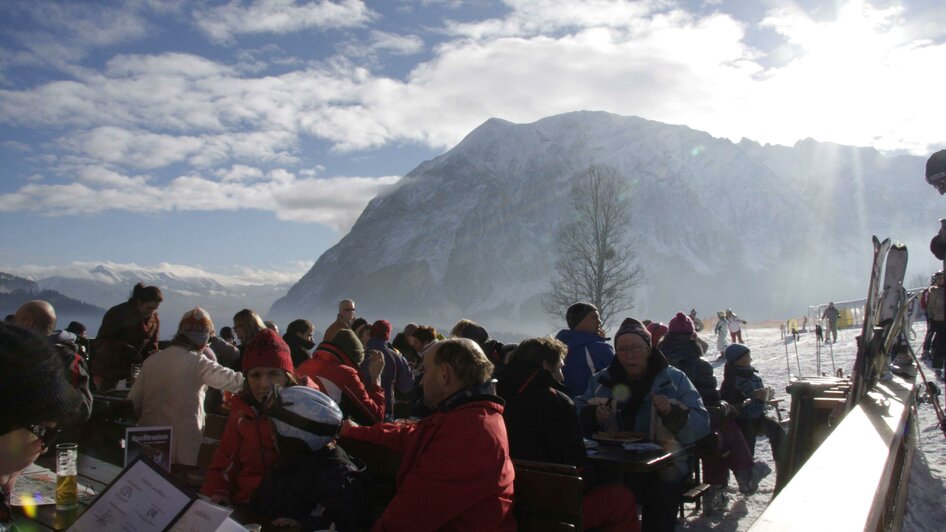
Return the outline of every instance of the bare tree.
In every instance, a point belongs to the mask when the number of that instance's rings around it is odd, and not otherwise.
[[[555,265],[556,274],[551,283],[550,290],[543,295],[543,308],[551,315],[560,319],[571,304],[580,301],[589,301],[598,308],[604,325],[613,317],[632,308],[634,303],[632,289],[640,283],[640,268],[634,264],[634,251],[629,244],[631,211],[630,206],[630,189],[627,179],[611,166],[591,165],[577,177],[570,191],[575,218],[561,227],[555,238],[557,257]]]

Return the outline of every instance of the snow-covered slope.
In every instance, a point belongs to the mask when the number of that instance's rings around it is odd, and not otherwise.
[[[942,503],[946,489],[946,439],[937,426],[937,419],[932,405],[920,402],[917,409],[918,447],[912,466],[903,530],[914,532],[932,532],[943,529],[942,523],[946,521],[946,508]],[[797,344],[783,341],[777,328],[751,328],[746,331],[746,342],[752,351],[753,364],[767,386],[773,387],[787,412],[790,407],[791,396],[785,391],[790,379],[785,365],[790,364],[792,378],[818,376],[816,336],[811,332],[801,333]],[[695,532],[712,531],[740,532],[748,529],[767,507],[774,493],[775,475],[771,474],[762,481],[758,491],[748,496],[739,494],[734,480],[730,480],[727,492],[729,500],[725,509],[712,515],[705,516],[695,510],[694,505],[687,505],[685,517],[677,529]],[[856,337],[861,329],[840,330],[837,344],[820,346],[820,371],[829,374],[841,368],[845,374],[850,376],[856,356]],[[771,467],[774,463],[770,446],[765,436],[757,440],[755,459],[766,461]],[[925,334],[925,322],[914,323],[915,339],[911,342],[915,349],[919,348]],[[723,375],[722,361],[713,361],[717,381],[721,383]],[[702,334],[703,338],[715,349],[715,335]],[[934,378],[928,363],[923,366],[928,378]],[[843,480],[825,479],[830,482],[838,481],[843,484]],[[667,318],[655,316],[663,321]]]
[[[269,315],[282,320],[303,316],[321,322],[334,319],[334,305],[341,297],[353,297],[367,317],[428,322],[443,327],[464,316],[481,322],[491,330],[528,332],[547,331],[551,320],[540,310],[539,295],[546,290],[554,261],[552,238],[559,225],[571,216],[567,192],[574,177],[593,162],[615,166],[632,184],[632,239],[646,279],[638,292],[639,314],[670,314],[678,309],[732,307],[754,320],[799,311],[814,301],[862,297],[872,231],[906,240],[900,226],[913,230],[925,221],[935,226],[935,198],[922,182],[923,161],[919,157],[883,158],[876,151],[800,141],[795,147],[764,146],[748,141],[733,143],[690,128],[600,112],[583,111],[549,117],[530,124],[515,124],[497,119],[488,120],[447,153],[417,166],[393,191],[370,202],[348,235],[319,258],[311,270],[272,309]],[[894,215],[879,209],[880,204],[903,209],[904,214]]]

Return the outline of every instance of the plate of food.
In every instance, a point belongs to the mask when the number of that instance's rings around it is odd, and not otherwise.
[[[628,431],[606,432],[601,431],[594,434],[591,438],[594,440],[604,444],[621,444],[646,440],[646,435],[640,433]]]

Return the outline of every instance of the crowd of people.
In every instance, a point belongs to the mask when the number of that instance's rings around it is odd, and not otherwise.
[[[296,525],[308,530],[336,525],[342,530],[372,527],[376,530],[515,530],[514,459],[575,465],[584,482],[583,527],[605,530],[673,530],[690,461],[678,460],[649,474],[622,480],[590,466],[585,440],[602,432],[634,431],[670,447],[687,448],[701,459],[704,478],[712,485],[703,512],[716,512],[725,501],[730,470],[742,494],[752,493],[771,468],[752,459],[757,434],[765,434],[773,445],[777,471],[783,429],[764,414],[769,392],[751,367],[750,348],[739,342],[743,320],[728,310],[720,320],[734,344],[716,343],[726,360],[722,385],[718,387],[695,310],[678,313],[666,324],[627,317],[608,339],[597,307],[579,301],[564,312],[565,327],[554,337],[528,338],[511,345],[492,339],[484,327],[461,319],[445,338],[429,325],[409,324],[394,336],[390,321],[357,319],[354,300],[344,299],[318,345],[313,323],[301,318],[290,323],[283,335],[251,309],[240,310],[218,333],[211,315],[199,306],[183,314],[169,342],[159,342],[161,289],[138,284],[127,301],[108,310],[91,344],[81,324],[69,324],[75,332],[55,330],[55,311],[46,301],[27,302],[0,331],[0,381],[3,385],[0,472],[5,498],[18,472],[53,442],[53,435],[89,418],[93,392],[126,387],[141,426],[173,426],[172,473],[179,476],[195,471],[207,412],[229,416],[222,439],[205,473],[201,492],[215,503],[245,506],[273,518],[273,525]],[[370,477],[344,450],[346,441],[360,441],[390,448],[402,456],[395,495],[379,515],[372,515],[366,501]]]

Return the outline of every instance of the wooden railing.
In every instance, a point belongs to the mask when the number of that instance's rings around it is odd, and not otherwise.
[[[794,530],[809,532],[825,530],[836,531],[883,531],[900,529],[911,464],[915,447],[914,382],[896,378],[892,381],[881,382],[853,409],[843,419],[750,528],[750,532]]]

